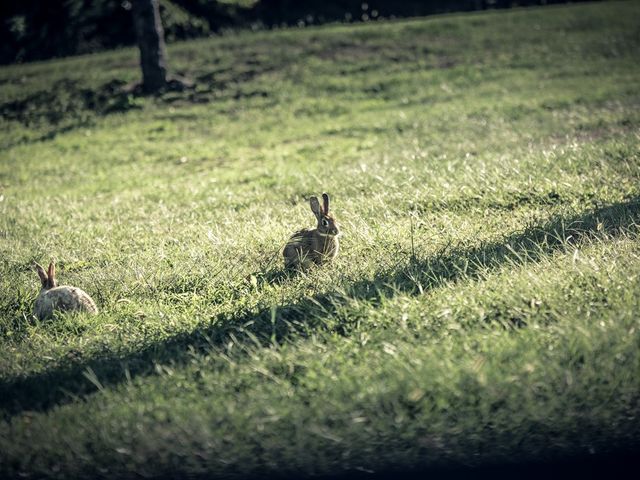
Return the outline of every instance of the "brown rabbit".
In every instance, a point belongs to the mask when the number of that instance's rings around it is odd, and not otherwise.
[[[51,262],[46,273],[43,267],[36,263],[35,268],[40,278],[42,285],[41,291],[35,301],[34,308],[34,313],[36,317],[42,320],[52,317],[55,311],[61,312],[72,311],[80,311],[92,314],[96,314],[98,310],[95,303],[87,293],[77,287],[67,286],[57,286],[57,282],[55,276],[55,264]]]
[[[312,264],[319,265],[335,258],[338,253],[339,247],[338,237],[340,233],[337,223],[329,211],[330,201],[328,194],[323,193],[323,206],[321,207],[317,197],[313,196],[310,199],[310,206],[317,219],[317,229],[302,229],[292,235],[284,249],[283,254],[286,268],[307,267]]]

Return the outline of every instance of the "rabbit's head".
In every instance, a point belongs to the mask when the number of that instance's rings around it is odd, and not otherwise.
[[[330,203],[329,195],[326,193],[322,193],[323,205],[321,206],[317,197],[313,196],[310,199],[310,204],[312,212],[315,214],[318,223],[317,226],[318,233],[324,235],[337,236],[340,232],[337,224],[334,218],[330,213],[329,209]]]
[[[55,276],[55,267],[54,262],[51,262],[46,273],[42,266],[37,263],[35,264],[35,268],[39,276],[42,285],[42,289],[47,290],[57,287],[57,282]]]

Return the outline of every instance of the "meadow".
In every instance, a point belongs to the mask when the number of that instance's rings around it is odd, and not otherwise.
[[[540,462],[636,449],[640,441],[640,56],[640,2],[621,1],[235,34],[169,45],[169,69],[194,81],[194,87],[141,98],[122,88],[140,78],[135,48],[0,68],[0,477],[73,478],[312,476]],[[332,195],[332,208],[342,230],[340,254],[333,264],[298,274],[285,271],[280,251],[292,231],[315,224],[307,199],[326,191]],[[59,281],[90,292],[101,310],[97,317],[71,314],[40,322],[31,313],[40,285],[32,264],[56,259]]]

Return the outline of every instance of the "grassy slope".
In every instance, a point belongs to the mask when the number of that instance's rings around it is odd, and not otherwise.
[[[0,69],[0,100],[5,117],[0,134],[0,396],[0,473],[63,477],[73,474],[123,475],[127,472],[238,475],[257,472],[332,473],[353,470],[543,458],[616,448],[640,440],[637,412],[640,398],[640,263],[638,225],[640,216],[639,3],[611,3],[445,17],[349,27],[339,26],[242,35],[176,45],[170,49],[172,68],[199,80],[197,91],[167,94],[162,100],[119,98],[111,114],[99,115],[86,108],[86,97],[114,79],[134,80],[138,74],[133,50]],[[335,265],[297,277],[284,275],[278,251],[292,230],[313,223],[305,198],[328,190],[344,232],[341,254]],[[38,283],[30,264],[57,258],[60,280],[91,292],[103,311],[96,317],[68,316],[40,324],[29,316]]]

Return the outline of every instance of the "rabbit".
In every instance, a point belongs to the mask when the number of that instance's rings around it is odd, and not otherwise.
[[[319,203],[318,198],[313,195],[310,199],[310,206],[317,219],[317,229],[303,229],[296,232],[289,239],[283,251],[284,260],[286,268],[308,267],[312,264],[320,265],[335,258],[338,254],[339,246],[338,238],[340,231],[336,222],[329,210],[330,202],[328,193],[322,193],[323,207]]]
[[[54,262],[50,262],[47,273],[39,264],[35,263],[35,268],[40,278],[42,285],[41,291],[35,301],[34,306],[34,314],[39,320],[44,320],[52,317],[55,311],[63,312],[70,311],[77,311],[86,312],[92,314],[97,314],[98,310],[96,305],[92,298],[85,292],[77,287],[67,286],[57,286],[57,282],[55,276],[55,267]]]

